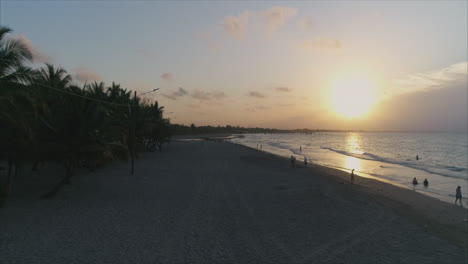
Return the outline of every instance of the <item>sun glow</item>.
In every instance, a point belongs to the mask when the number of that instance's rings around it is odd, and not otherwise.
[[[354,118],[362,116],[368,113],[372,107],[377,101],[377,87],[376,82],[366,75],[354,73],[342,77],[336,80],[331,87],[331,101],[334,111],[340,115],[349,118]]]

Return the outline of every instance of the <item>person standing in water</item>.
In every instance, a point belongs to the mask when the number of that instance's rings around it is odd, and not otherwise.
[[[461,188],[459,185],[456,190],[456,196],[455,194],[456,198],[455,203],[456,204],[458,200],[459,202],[461,207],[462,203],[462,197]]]
[[[302,146],[300,146],[300,152],[302,152]]]
[[[419,156],[417,154],[416,156],[416,160],[419,160]]]
[[[350,176],[351,181],[354,185],[354,169],[352,169]]]

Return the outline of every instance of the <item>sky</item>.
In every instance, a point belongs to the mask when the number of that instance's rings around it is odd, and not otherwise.
[[[467,89],[467,64],[468,1],[258,1],[90,1],[10,1],[0,0],[0,24],[15,30],[10,38],[20,38],[29,45],[35,56],[34,66],[39,67],[46,62],[65,68],[78,84],[97,80],[109,84],[113,81],[141,93],[160,87],[156,92],[143,95],[152,100],[156,100],[165,107],[166,114],[173,123],[204,125],[238,125],[248,127],[385,130],[426,131],[467,131]]]

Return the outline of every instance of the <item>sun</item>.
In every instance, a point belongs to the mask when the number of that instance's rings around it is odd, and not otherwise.
[[[333,109],[336,113],[344,117],[350,118],[354,118],[363,116],[369,112],[374,104],[377,102],[377,84],[368,76],[364,74],[353,73],[341,77],[334,82],[331,86],[331,94],[330,96]]]

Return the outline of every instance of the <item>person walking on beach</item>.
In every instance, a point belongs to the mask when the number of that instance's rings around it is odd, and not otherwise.
[[[354,169],[352,169],[350,176],[351,181],[354,185]]]
[[[458,200],[459,202],[461,207],[462,203],[462,197],[461,188],[459,185],[456,190],[456,196],[455,194],[456,198],[455,203],[456,204]]]
[[[294,164],[294,158],[292,154],[290,158],[291,166],[295,165]]]

